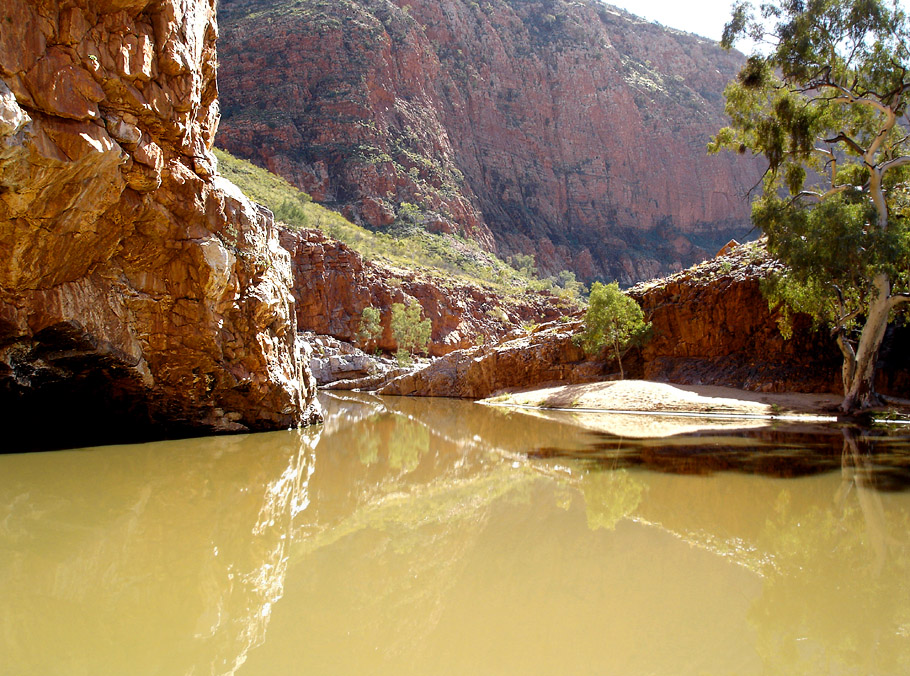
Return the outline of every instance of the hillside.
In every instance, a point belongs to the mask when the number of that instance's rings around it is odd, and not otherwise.
[[[706,157],[705,147],[710,135],[723,125],[722,90],[743,59],[702,38],[647,23],[596,0],[569,2],[561,0],[356,0],[224,0],[219,4],[222,120],[218,144],[279,174],[324,203],[373,228],[389,227],[415,206],[427,231],[465,234],[504,258],[514,253],[533,254],[545,276],[570,268],[584,281],[612,277],[629,283],[688,266],[748,230],[747,207],[742,195],[757,180],[757,168],[737,157]]]

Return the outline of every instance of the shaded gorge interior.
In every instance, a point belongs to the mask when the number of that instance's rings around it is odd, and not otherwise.
[[[0,645],[9,673],[386,674],[677,674],[908,673],[910,657],[910,456],[907,438],[886,431],[862,432],[839,427],[769,426],[764,422],[614,415],[599,421],[584,414],[508,412],[461,400],[325,396],[326,424],[307,430],[0,456]]]

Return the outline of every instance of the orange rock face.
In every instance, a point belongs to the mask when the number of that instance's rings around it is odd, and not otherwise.
[[[571,268],[583,280],[614,278],[627,283],[683,268],[714,253],[725,242],[748,231],[748,209],[742,194],[757,180],[758,168],[741,158],[706,155],[706,143],[724,123],[721,93],[743,58],[703,39],[639,21],[598,1],[571,2],[556,0],[470,2],[466,0],[360,0],[353,2],[222,0],[222,84],[224,115],[219,144],[276,172],[322,201],[335,204],[370,227],[384,227],[405,202],[421,207],[426,227],[453,230],[472,236],[504,256],[514,253],[534,254],[544,274]]]
[[[734,248],[721,257],[663,279],[638,285],[628,293],[640,303],[652,327],[652,337],[643,348],[634,348],[622,359],[627,377],[687,384],[723,385],[750,390],[777,392],[843,392],[840,382],[841,352],[825,330],[814,330],[807,316],[794,316],[792,339],[785,340],[778,329],[778,317],[761,294],[760,283],[776,266],[762,251],[751,246]],[[499,344],[451,354],[426,368],[393,381],[379,391],[386,394],[483,398],[502,390],[538,387],[551,382],[575,383],[620,376],[616,365],[608,351],[589,360],[572,341],[573,334],[581,329],[581,322],[567,325],[557,324],[550,329]],[[882,352],[877,388],[880,393],[906,398],[910,381],[910,364],[900,346],[906,342],[906,328],[890,327]]]
[[[393,303],[419,303],[433,327],[429,351],[431,355],[438,356],[460,349],[498,340],[523,323],[549,321],[576,311],[575,306],[555,296],[529,293],[517,302],[503,301],[494,293],[474,285],[379,265],[367,261],[343,243],[327,238],[317,230],[283,231],[280,242],[291,255],[294,277],[293,294],[297,302],[297,322],[300,329],[353,342],[359,342],[357,337],[363,310],[371,306],[381,309],[383,332],[376,344],[369,347],[392,351],[397,348],[390,326],[390,309]]]
[[[5,0],[0,17],[0,305],[0,408],[24,430],[27,418],[56,419],[72,438],[106,429],[132,434],[153,430],[234,430],[288,427],[315,418],[312,394],[299,368],[289,260],[270,214],[250,203],[232,184],[218,177],[210,150],[218,119],[214,0],[124,0],[57,2],[49,0]]]
[[[840,351],[825,330],[814,330],[807,315],[795,315],[792,339],[784,340],[778,325],[779,313],[771,310],[760,289],[760,283],[777,265],[762,252],[749,246],[732,249],[715,259],[667,278],[633,287],[629,292],[639,303],[653,326],[652,338],[641,350],[643,378],[687,384],[715,384],[762,391],[837,392],[840,388]]]
[[[504,341],[496,345],[475,347],[454,352],[422,369],[396,378],[379,389],[377,393],[387,395],[452,397],[475,399],[487,398],[500,390],[530,388],[552,383],[570,383],[593,382],[604,378],[604,363],[587,359],[582,349],[571,340],[581,324],[576,322],[568,324],[556,323],[531,334]]]

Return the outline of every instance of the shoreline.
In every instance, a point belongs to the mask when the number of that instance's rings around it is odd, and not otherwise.
[[[561,385],[501,394],[481,400],[481,404],[513,408],[534,409],[575,413],[605,413],[639,415],[653,415],[776,421],[835,422],[842,418],[837,409],[843,397],[829,393],[757,392],[712,385],[684,385],[642,380],[612,380],[585,384]],[[910,412],[901,406],[902,412]]]

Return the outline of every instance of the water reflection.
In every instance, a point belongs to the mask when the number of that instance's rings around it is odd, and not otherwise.
[[[539,458],[574,458],[605,468],[640,468],[662,472],[709,475],[716,472],[733,471],[777,477],[797,477],[842,470],[848,464],[864,475],[865,485],[879,490],[894,491],[910,489],[910,441],[897,430],[872,430],[833,425],[816,425],[763,422],[763,426],[737,429],[729,421],[727,430],[703,429],[657,438],[622,436],[611,432],[588,431],[588,443],[581,448],[547,447],[532,451],[531,456]]]
[[[0,616],[2,620],[2,674],[232,674],[264,639],[273,604],[281,597],[289,552],[292,515],[306,503],[311,452],[319,436],[304,432],[162,443],[3,457],[0,484]]]
[[[13,674],[157,673],[373,675],[522,674],[910,674],[910,491],[900,491],[908,462],[906,440],[841,428],[763,427],[744,421],[698,429],[685,419],[663,427],[659,438],[620,434],[648,424],[644,418],[596,423],[574,416],[544,416],[493,409],[461,401],[401,399],[348,394],[324,397],[327,421],[320,433],[284,433],[0,459],[0,651]]]

